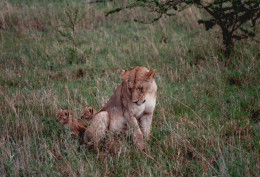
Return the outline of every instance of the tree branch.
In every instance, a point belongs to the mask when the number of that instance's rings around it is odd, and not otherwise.
[[[251,9],[246,12],[246,13],[239,17],[238,16],[238,21],[240,22],[236,27],[235,26],[233,31],[237,30],[241,25],[248,21],[248,19],[250,19],[253,14],[257,11],[260,10],[260,7],[259,7],[255,9]]]

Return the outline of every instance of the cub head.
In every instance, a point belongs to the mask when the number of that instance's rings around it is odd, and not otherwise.
[[[152,84],[154,80],[154,76],[156,72],[155,68],[149,71],[146,67],[140,66],[138,66],[134,68],[135,69],[125,71],[121,71],[121,76],[124,82],[125,80],[127,84],[127,92],[129,96],[130,94],[131,101],[137,105],[141,105],[141,104],[145,103],[146,99],[145,100],[147,92],[148,93],[152,86]]]
[[[61,124],[65,124],[68,123],[70,114],[71,113],[67,110],[60,110],[57,112],[56,121]]]
[[[90,120],[94,114],[95,115],[97,112],[97,110],[92,107],[86,107],[83,112],[83,116],[82,114],[81,119]]]

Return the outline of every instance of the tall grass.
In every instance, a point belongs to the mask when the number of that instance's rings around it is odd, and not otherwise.
[[[203,28],[196,23],[196,17],[202,14],[194,9],[189,9],[174,18],[164,18],[154,24],[148,25],[134,23],[133,18],[144,15],[141,10],[130,10],[105,18],[103,11],[116,6],[118,2],[111,2],[94,5],[89,5],[84,1],[64,3],[60,1],[11,1],[0,2],[0,123],[0,171],[3,176],[165,176],[259,176],[259,89],[259,48],[253,40],[237,44],[235,53],[230,61],[226,61],[221,52],[220,39],[217,38],[218,28],[211,32],[205,32]],[[144,152],[137,151],[128,138],[106,139],[98,150],[89,150],[83,146],[79,148],[78,142],[71,137],[69,131],[58,125],[54,119],[56,110],[60,108],[70,109],[75,117],[79,117],[84,107],[89,105],[99,109],[104,105],[121,81],[117,68],[127,69],[139,65],[157,69],[156,81],[159,87],[157,103],[152,128],[152,136]],[[83,41],[73,53],[69,49],[71,44],[61,39],[55,28],[62,23],[67,8],[77,8],[84,17],[78,25],[75,41]]]

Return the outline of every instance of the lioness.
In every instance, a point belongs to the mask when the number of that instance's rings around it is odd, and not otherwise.
[[[83,112],[83,116],[82,114],[81,119],[87,120],[91,120],[93,116],[97,113],[97,110],[92,107],[86,107]]]
[[[83,121],[79,119],[74,118],[68,110],[61,110],[57,112],[57,115],[56,120],[59,124],[63,124],[65,127],[70,129],[74,134],[78,136],[83,137],[85,131],[88,125],[88,124]]]
[[[122,83],[116,90],[106,105],[102,108],[100,112],[94,115],[93,119],[90,125],[84,134],[84,141],[97,146],[99,140],[103,138],[108,130],[120,134],[122,131],[129,130],[133,133],[133,139],[134,143],[138,148],[142,149],[146,146],[144,140],[148,140],[150,134],[153,112],[155,108],[157,91],[157,86],[154,77],[156,70],[154,69],[150,71],[145,67],[141,66],[138,66],[133,69],[125,71],[121,71]]]

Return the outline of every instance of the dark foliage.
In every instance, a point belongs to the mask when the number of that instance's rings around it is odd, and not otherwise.
[[[163,1],[157,0],[135,0],[134,2],[124,7],[117,8],[106,13],[108,15],[112,13],[118,12],[126,8],[142,7],[150,9],[150,11],[157,14],[152,20],[148,22],[140,20],[135,20],[143,23],[151,23],[160,19],[164,15],[172,16],[177,12],[189,6],[194,5],[198,8],[205,10],[209,16],[205,19],[201,19],[197,22],[205,25],[206,30],[212,29],[215,25],[219,26],[221,30],[223,43],[225,47],[224,53],[226,57],[229,57],[232,51],[234,46],[234,42],[237,40],[245,39],[250,37],[254,37],[256,33],[256,26],[260,16],[260,0],[208,0],[210,1],[202,0],[167,0]]]

